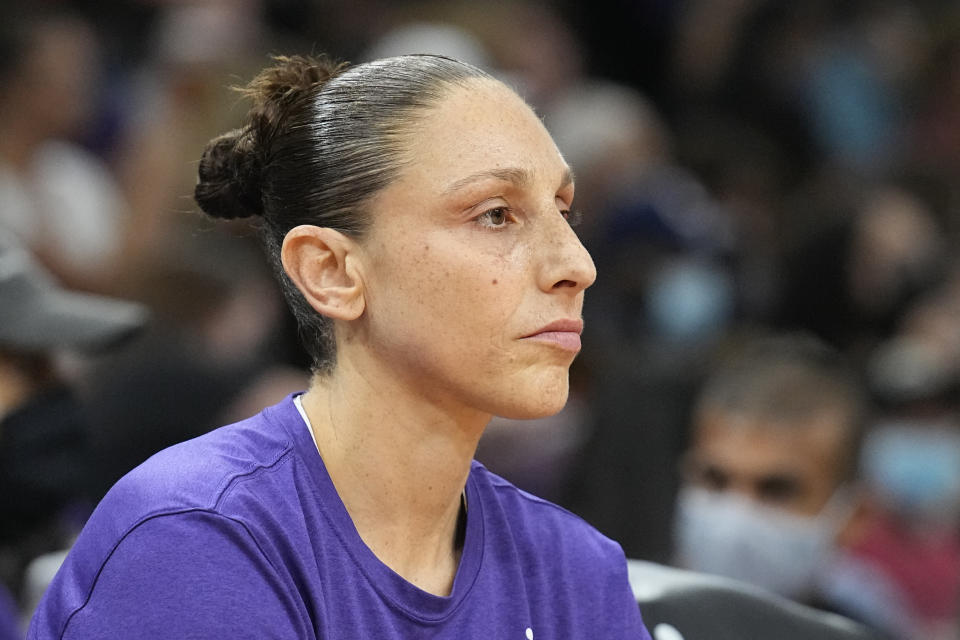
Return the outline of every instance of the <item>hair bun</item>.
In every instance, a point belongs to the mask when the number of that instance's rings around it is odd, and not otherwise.
[[[312,96],[323,85],[348,65],[335,63],[330,57],[274,56],[274,65],[265,69],[245,87],[238,90],[252,101],[248,125],[215,138],[208,143],[199,164],[199,178],[194,195],[201,209],[212,217],[230,219],[264,215],[263,198],[263,165],[261,158],[269,155],[275,139],[283,134],[289,125],[287,112]]]
[[[263,214],[260,165],[248,127],[234,130],[211,140],[204,151],[199,164],[198,179],[194,195],[196,201],[204,212],[213,217],[228,219],[243,218]]]
[[[269,120],[275,120],[289,104],[322,86],[346,67],[347,63],[337,63],[326,55],[314,56],[273,56],[274,65],[264,69],[245,87],[239,90],[252,101],[251,116],[264,116]]]

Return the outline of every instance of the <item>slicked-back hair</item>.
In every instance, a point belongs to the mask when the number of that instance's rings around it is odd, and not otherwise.
[[[441,56],[413,55],[379,60],[351,67],[324,57],[276,57],[274,65],[263,70],[242,92],[253,101],[247,125],[211,140],[201,159],[195,197],[201,208],[211,216],[223,218],[262,216],[264,243],[286,299],[297,320],[302,344],[312,358],[315,373],[329,373],[336,363],[336,350],[331,321],[314,310],[282,269],[280,251],[286,232],[301,224],[328,227],[357,238],[363,235],[371,224],[367,205],[372,197],[394,180],[402,167],[416,159],[408,157],[406,144],[416,120],[439,102],[453,87],[465,86],[470,79],[491,77],[476,67]]]

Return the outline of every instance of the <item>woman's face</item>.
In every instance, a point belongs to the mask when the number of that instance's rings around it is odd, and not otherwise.
[[[515,418],[544,416],[563,407],[568,394],[568,369],[578,350],[584,290],[596,280],[594,264],[568,223],[574,189],[569,169],[539,119],[510,89],[490,80],[477,80],[454,90],[418,122],[409,141],[410,162],[395,181],[376,196],[372,204],[372,226],[362,245],[366,307],[361,322],[369,352],[397,379],[435,403]]]

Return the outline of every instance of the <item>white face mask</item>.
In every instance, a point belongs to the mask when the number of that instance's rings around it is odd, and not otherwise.
[[[735,493],[716,492],[696,487],[681,489],[675,523],[675,539],[679,564],[691,570],[734,578],[772,591],[789,598],[800,599],[811,594],[815,586],[818,574],[831,554],[844,510],[838,502],[839,492],[816,517],[799,516],[761,504]]]

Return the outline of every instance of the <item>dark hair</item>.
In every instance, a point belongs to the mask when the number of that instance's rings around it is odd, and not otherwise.
[[[862,438],[866,407],[864,386],[852,368],[838,352],[817,338],[806,333],[754,337],[730,354],[710,373],[698,396],[695,409],[696,419],[701,420],[706,413],[714,411],[737,414],[762,420],[773,428],[801,428],[827,411],[839,411],[843,417],[841,426],[845,431],[841,473],[849,477],[855,470]]]
[[[379,60],[351,67],[324,57],[274,57],[274,65],[265,69],[241,91],[253,102],[247,125],[211,140],[201,157],[195,200],[208,215],[221,218],[263,217],[263,240],[287,301],[298,323],[302,343],[312,358],[315,372],[326,373],[333,369],[336,354],[331,321],[313,310],[285,273],[280,262],[280,248],[288,230],[306,223],[331,228],[356,237],[362,236],[371,222],[365,207],[373,195],[390,183],[400,168],[412,160],[405,155],[407,137],[418,116],[438,102],[453,86],[464,86],[469,79],[491,77],[471,65],[440,56],[414,55]]]

